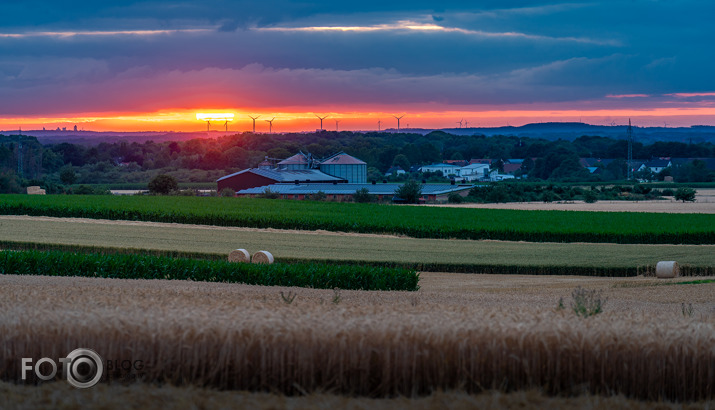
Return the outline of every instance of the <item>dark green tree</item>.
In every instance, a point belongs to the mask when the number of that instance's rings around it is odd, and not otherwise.
[[[374,201],[374,196],[369,193],[369,189],[367,188],[359,188],[361,189],[357,189],[353,195],[353,200],[358,203],[369,203]]]
[[[69,166],[63,167],[60,171],[60,179],[62,183],[66,185],[70,185],[74,184],[77,178],[76,174],[72,166],[71,165]]]
[[[397,155],[396,155],[392,163],[393,166],[397,166],[401,167],[404,171],[409,171],[411,165],[409,159],[403,154],[399,154]]]
[[[674,195],[675,200],[680,200],[683,202],[694,202],[695,200],[696,191],[694,189],[686,187],[682,187],[677,189]]]
[[[416,180],[410,179],[402,185],[395,190],[395,196],[401,199],[407,203],[413,204],[418,203],[420,198],[422,195],[422,185],[418,182]]]
[[[169,193],[178,189],[178,184],[175,178],[169,175],[164,174],[160,174],[155,177],[149,182],[148,187],[149,191],[154,194],[158,194],[165,195]]]

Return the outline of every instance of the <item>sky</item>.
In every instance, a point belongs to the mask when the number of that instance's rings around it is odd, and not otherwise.
[[[99,131],[205,131],[207,123],[196,120],[196,113],[234,113],[229,131],[252,130],[251,116],[257,116],[256,132],[268,132],[271,118],[273,132],[315,130],[321,125],[316,116],[327,116],[322,125],[327,130],[361,130],[395,128],[401,115],[400,127],[446,128],[499,126],[551,121],[580,121],[597,125],[624,124],[631,117],[638,126],[715,125],[715,55],[713,51],[715,2],[696,0],[544,1],[536,0],[416,1],[310,1],[256,0],[146,1],[17,0],[0,3],[0,129],[52,129],[62,127]],[[224,129],[224,122],[208,125],[213,130]]]

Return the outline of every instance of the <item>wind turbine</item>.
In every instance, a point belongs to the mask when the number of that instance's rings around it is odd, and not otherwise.
[[[664,128],[667,128],[668,125],[671,125],[666,122],[664,122]]]
[[[399,132],[400,128],[400,119],[401,119],[406,115],[402,114],[404,115],[398,117],[398,116],[393,115],[393,117],[397,119],[397,125],[398,125],[397,129]]]
[[[253,122],[253,132],[255,135],[255,120],[259,118],[261,116],[259,115],[255,117],[249,115],[249,118],[251,118]]]
[[[228,120],[226,120],[224,125],[225,127],[225,132],[229,131],[227,130]]]
[[[336,119],[335,121],[336,127],[336,132],[337,132],[339,131],[338,124],[340,121]]]
[[[469,121],[465,120],[464,121],[464,128],[468,128]]]
[[[210,131],[210,122],[209,120],[205,121],[207,122],[207,132]]]
[[[263,120],[269,123],[269,133],[272,133],[272,123],[275,118],[274,116],[271,120]]]
[[[378,120],[378,131],[381,131],[381,120]]]
[[[319,118],[320,122],[320,129],[322,132],[323,128],[323,120],[329,117],[327,116],[329,115],[327,115],[323,117],[321,117],[316,114],[316,117]]]
[[[460,130],[462,127],[462,125],[464,120],[462,119],[458,122],[457,122],[459,125]]]

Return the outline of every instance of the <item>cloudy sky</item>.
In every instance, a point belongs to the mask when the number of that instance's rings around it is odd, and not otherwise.
[[[630,117],[643,126],[715,124],[715,23],[715,2],[692,0],[541,1],[537,0],[427,1],[283,1],[265,0],[139,1],[22,0],[0,2],[0,129],[36,129],[75,125],[88,130],[198,130],[205,126],[194,117],[197,112],[231,112],[236,116],[230,130],[251,129],[250,115],[261,115],[255,130],[267,131],[266,119],[275,118],[274,131],[318,129],[316,115],[327,116],[325,129],[376,129],[397,126],[393,115],[404,115],[401,127],[457,127],[462,118],[472,126],[516,125],[542,121],[581,121],[596,124],[623,124]]]

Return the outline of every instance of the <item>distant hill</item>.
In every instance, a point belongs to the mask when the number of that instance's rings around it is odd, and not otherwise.
[[[583,135],[609,137],[617,139],[626,138],[627,125],[610,126],[594,125],[575,122],[548,122],[546,123],[534,123],[521,126],[511,126],[480,128],[456,128],[440,129],[442,131],[457,135],[483,135],[487,136],[500,135],[539,138],[550,140],[562,139],[571,141]],[[715,142],[715,126],[699,126],[670,128],[660,127],[641,127],[633,126],[634,139],[642,143],[647,144],[657,141],[670,141],[687,143],[710,142]],[[410,132],[426,134],[435,130],[433,129],[403,129],[402,132]],[[397,132],[392,128],[389,132]]]
[[[500,135],[539,138],[550,140],[561,139],[571,141],[583,135],[608,137],[616,139],[626,138],[627,125],[612,126],[594,125],[576,122],[548,122],[527,124],[522,126],[484,127],[432,129],[417,128],[401,129],[400,132],[421,134],[425,135],[434,131],[442,131],[456,135],[482,135],[489,136]],[[214,138],[238,133],[217,131],[203,132],[118,132],[32,130],[23,131],[23,135],[35,136],[42,145],[65,142],[87,145],[92,145],[102,142],[110,143],[123,141],[143,143],[151,140],[157,142],[186,140],[196,138]],[[635,141],[648,144],[658,141],[668,141],[688,143],[710,142],[715,143],[715,126],[698,126],[669,128],[661,127],[633,127]],[[0,131],[0,134],[15,135],[16,131]],[[397,133],[397,129],[387,129],[382,132]]]

